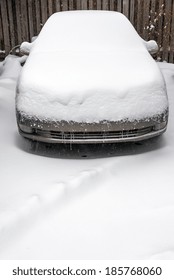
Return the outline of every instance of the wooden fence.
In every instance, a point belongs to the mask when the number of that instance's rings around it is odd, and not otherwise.
[[[157,55],[157,60],[164,60],[174,63],[174,0],[0,0],[0,54],[1,58],[8,54],[11,49],[16,45],[20,44],[23,41],[30,41],[32,37],[38,35],[42,27],[49,16],[56,11],[77,10],[84,10],[88,9],[101,10],[112,10],[121,12],[127,16],[130,20],[140,35],[146,40],[152,39],[156,40],[159,46],[159,51]]]

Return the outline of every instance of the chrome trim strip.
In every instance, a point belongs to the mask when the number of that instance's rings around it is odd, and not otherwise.
[[[23,137],[28,138],[34,141],[37,141],[49,143],[61,143],[68,144],[66,143],[77,144],[83,144],[102,143],[110,143],[129,142],[133,142],[140,141],[154,137],[159,135],[165,132],[167,127],[157,131],[153,131],[146,134],[137,136],[120,138],[115,138],[109,139],[105,138],[101,139],[93,138],[95,139],[85,139],[87,138],[81,139],[58,139],[47,137],[45,137],[38,135],[26,133],[19,129],[19,132]]]

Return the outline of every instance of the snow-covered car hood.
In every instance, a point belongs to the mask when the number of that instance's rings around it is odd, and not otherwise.
[[[29,57],[23,69],[18,83],[17,110],[30,116],[34,116],[40,119],[46,119],[85,122],[97,122],[105,120],[112,121],[117,121],[125,119],[134,120],[138,120],[160,114],[166,111],[168,104],[165,85],[163,77],[157,65],[148,52],[145,45],[125,16],[117,12],[95,11],[77,11],[69,12],[57,13],[50,17],[35,42],[33,43]]]

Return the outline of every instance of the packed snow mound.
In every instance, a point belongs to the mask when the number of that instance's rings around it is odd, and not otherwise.
[[[3,62],[0,63],[0,80],[4,80],[8,79],[8,82],[11,78],[13,80],[17,80],[21,70],[21,64],[25,62],[26,60],[26,56],[18,57],[17,57],[13,55],[8,55]]]
[[[153,116],[164,112],[168,105],[164,80],[158,67],[149,54],[145,45],[135,30],[126,17],[121,14],[116,12],[96,11],[74,11],[72,12],[63,12],[54,14],[46,23],[37,39],[32,46],[30,50],[30,54],[21,74],[18,85],[17,105],[17,109],[22,113],[42,119],[46,119],[84,122],[115,121],[125,119],[134,120]]]

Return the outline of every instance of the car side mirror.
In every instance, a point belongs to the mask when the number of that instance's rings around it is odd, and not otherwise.
[[[159,49],[158,45],[155,40],[145,41],[144,39],[143,42],[145,46],[150,54],[156,54],[157,53]]]

